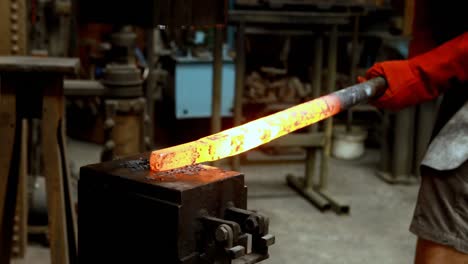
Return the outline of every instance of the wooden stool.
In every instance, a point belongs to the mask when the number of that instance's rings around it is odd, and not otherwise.
[[[29,119],[37,118],[41,119],[41,131],[43,174],[46,178],[46,182],[51,258],[53,264],[62,264],[75,263],[77,254],[76,217],[70,191],[70,184],[65,147],[65,117],[64,113],[65,99],[63,93],[63,77],[67,74],[77,74],[79,67],[79,60],[66,58],[43,58],[10,56],[0,58],[0,264],[9,263],[12,249],[12,238],[18,191],[24,191],[26,175],[27,144],[25,135],[27,131],[23,121]],[[24,202],[19,199],[23,204],[17,208],[24,210]]]

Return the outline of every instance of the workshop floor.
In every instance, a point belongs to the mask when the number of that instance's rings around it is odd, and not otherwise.
[[[268,264],[300,264],[304,263],[325,264],[364,264],[368,263],[393,264],[412,263],[416,238],[408,230],[417,194],[417,186],[392,186],[382,182],[373,175],[379,159],[377,151],[367,151],[363,158],[353,161],[333,160],[330,170],[329,191],[342,201],[348,201],[351,207],[351,215],[339,216],[331,212],[321,213],[293,191],[285,183],[285,174],[303,175],[304,165],[300,162],[288,162],[258,163],[250,162],[242,167],[242,172],[246,175],[249,192],[249,209],[256,209],[270,217],[270,232],[276,236],[276,244],[272,246],[270,259],[263,263]],[[73,170],[77,171],[81,165],[98,162],[100,146],[71,140],[69,144],[69,156],[74,163]],[[49,263],[48,249],[33,245],[29,248],[26,260],[16,260],[15,264],[32,263],[36,264]]]

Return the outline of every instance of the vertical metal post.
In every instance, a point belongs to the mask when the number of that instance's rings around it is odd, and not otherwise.
[[[222,87],[222,71],[223,63],[222,65],[223,57],[222,51],[223,41],[223,28],[220,26],[215,26],[215,32],[213,50],[213,76],[212,99],[212,104],[211,127],[211,133],[214,134],[221,130],[222,117],[221,119],[221,109]],[[220,166],[218,161],[213,162],[213,166]]]
[[[316,98],[320,96],[322,89],[322,79],[323,57],[323,37],[322,35],[318,35],[315,40],[314,45],[314,61],[312,77],[311,83],[312,89],[312,94],[313,98]],[[315,131],[319,130],[317,125],[313,125],[313,127]]]
[[[18,184],[17,196],[16,201],[16,207],[14,223],[13,246],[12,252],[13,256],[20,258],[24,258],[26,254],[26,249],[28,242],[28,172],[27,168],[28,160],[28,146],[27,142],[28,138],[28,120],[23,118],[22,122],[21,148],[19,177]]]
[[[380,127],[381,131],[381,137],[380,141],[381,147],[380,154],[381,152],[381,161],[380,168],[379,170],[383,173],[388,173],[390,170],[390,148],[389,139],[390,119],[390,115],[389,111],[385,110],[386,111],[383,111],[382,119],[382,123]]]
[[[359,30],[360,16],[356,16],[354,22],[354,26],[352,39],[351,46],[351,52],[350,67],[351,65],[350,71],[350,75],[351,81],[353,84],[356,80],[357,70],[359,55],[359,50],[358,46],[359,42]]]
[[[234,126],[240,125],[242,121],[242,106],[244,86],[245,64],[245,23],[240,21],[237,31],[236,56],[236,72],[235,87],[234,110],[234,121],[233,119]],[[240,155],[233,156],[232,165],[233,170],[240,170]]]
[[[329,169],[329,162],[331,151],[332,138],[333,128],[333,118],[328,118],[325,122],[324,142],[325,141],[322,153],[321,167],[320,172],[320,177],[318,187],[322,189],[326,188],[328,183],[327,180]],[[331,93],[335,90],[336,82],[337,58],[338,25],[333,25],[331,30],[329,47],[328,56],[328,60],[327,89],[327,93]]]
[[[354,22],[354,27],[351,46],[350,72],[350,82],[353,83],[356,81],[357,70],[359,54],[358,44],[359,38],[359,20],[360,16],[356,16]],[[352,117],[353,119],[352,113],[353,113],[351,109],[347,109],[347,117],[346,128],[347,132],[351,132],[352,122]]]
[[[395,140],[393,144],[392,155],[392,175],[394,180],[398,180],[409,179],[412,172],[412,168],[413,152],[414,149],[413,144],[414,127],[415,107],[404,109],[397,113],[396,117],[395,126]]]
[[[419,165],[423,158],[427,149],[427,147],[430,141],[435,120],[436,112],[437,101],[433,100],[419,105],[418,108],[417,120],[418,120],[416,131],[415,158],[415,170],[416,176],[419,176]]]
[[[154,144],[154,110],[154,90],[156,85],[156,81],[153,74],[154,66],[154,29],[152,28],[146,31],[146,51],[148,72],[148,76],[146,84],[146,91],[145,95],[146,99],[146,111],[149,119],[146,127],[142,127],[142,131],[144,128],[146,131],[144,138],[145,148],[148,149],[152,149]]]
[[[382,160],[381,167],[376,173],[378,177],[389,183],[396,184],[412,184],[417,183],[417,179],[414,174],[417,172],[419,163],[417,163],[419,158],[418,155],[422,155],[424,147],[426,146],[421,143],[430,137],[430,129],[428,129],[427,135],[423,135],[421,139],[414,134],[415,130],[415,107],[411,107],[402,110],[395,114],[395,121],[393,127],[393,131],[389,131],[390,125],[390,115],[387,111],[384,112],[382,128]],[[393,133],[390,137],[394,139],[388,144],[389,137],[389,133]],[[415,145],[415,140],[417,144]]]
[[[315,39],[314,44],[314,55],[313,68],[311,73],[311,77],[312,95],[314,99],[320,96],[322,85],[322,77],[323,55],[323,39],[322,35],[318,35]],[[315,165],[317,148],[306,148],[306,167],[304,181],[304,188],[308,188],[312,187],[313,183],[313,178],[315,171]],[[309,132],[313,133],[318,132],[318,125],[316,124],[309,127]]]

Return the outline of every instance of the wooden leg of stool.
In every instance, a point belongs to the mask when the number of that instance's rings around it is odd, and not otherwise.
[[[46,179],[47,202],[48,208],[49,230],[51,257],[52,264],[69,264],[68,240],[67,239],[65,206],[61,158],[58,137],[60,123],[60,119],[63,114],[63,107],[62,96],[53,94],[45,94],[43,100],[42,131],[41,131],[43,151],[43,157],[44,175]]]
[[[14,257],[23,258],[25,257],[26,249],[27,245],[28,221],[28,183],[27,185],[28,175],[27,165],[28,151],[27,139],[28,131],[27,120],[23,120],[22,123],[21,150],[21,155],[19,177],[18,189],[16,207],[16,211],[14,221],[14,228],[13,243],[12,252]]]
[[[21,133],[21,127],[18,123],[18,128],[17,130],[16,103],[16,98],[14,93],[9,93],[9,86],[2,82],[2,89],[0,97],[0,185],[0,264],[5,264],[10,262],[14,212],[15,208],[19,165],[19,138],[16,136]]]

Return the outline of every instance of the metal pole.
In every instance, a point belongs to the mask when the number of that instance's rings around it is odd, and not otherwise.
[[[323,57],[323,37],[322,35],[318,35],[315,40],[314,47],[314,61],[312,77],[311,83],[312,89],[312,94],[313,98],[317,98],[321,95],[322,87],[322,79]],[[315,125],[311,127],[313,132],[317,132],[318,131],[318,127],[319,126]]]
[[[242,121],[242,106],[244,86],[245,64],[245,23],[240,21],[237,31],[236,56],[236,74],[235,87],[234,110],[234,121],[233,119],[234,126],[240,125]],[[235,171],[240,169],[240,159],[239,155],[233,157],[232,163],[232,167]]]
[[[319,183],[318,188],[322,189],[326,188],[328,183],[327,180],[329,169],[329,162],[331,151],[332,138],[333,128],[333,118],[328,118],[325,122],[325,126],[324,139],[325,143],[322,151],[322,155],[320,175]],[[330,93],[335,90],[336,82],[337,58],[338,25],[333,25],[331,30],[329,47],[328,58],[327,92]]]
[[[412,171],[411,166],[412,164],[414,147],[413,146],[415,107],[411,107],[402,110],[396,114],[395,129],[394,136],[395,134],[395,140],[393,144],[392,154],[393,158],[392,163],[392,175],[394,180],[405,180],[409,179]]]
[[[154,66],[154,29],[152,28],[146,31],[147,59],[148,75],[146,86],[146,95],[145,93],[148,119],[148,123],[146,124],[146,128],[142,127],[142,130],[146,129],[146,136],[144,137],[144,141],[146,149],[150,149],[153,148],[154,140],[154,110],[155,112],[154,105],[155,101],[153,100],[154,96],[154,90],[156,85],[156,81],[153,74]]]
[[[416,176],[420,176],[419,165],[423,158],[426,151],[431,138],[433,127],[434,127],[435,117],[437,113],[436,108],[437,101],[430,101],[419,105],[418,107],[416,135],[415,154],[415,164],[414,164]]]
[[[356,75],[358,63],[359,51],[358,47],[359,33],[359,21],[360,16],[355,16],[353,35],[352,39],[351,48],[350,70],[350,82],[353,83],[356,81]],[[351,132],[352,122],[352,110],[348,108],[347,115],[346,130],[347,132]]]
[[[221,130],[222,117],[221,119],[221,109],[222,87],[222,60],[223,32],[223,28],[219,26],[215,27],[215,32],[213,52],[213,76],[212,105],[211,128],[211,133],[214,134]],[[213,162],[213,166],[220,166],[218,161]]]
[[[381,147],[380,154],[381,152],[381,164],[380,171],[383,173],[388,173],[391,171],[390,167],[390,148],[389,139],[390,119],[390,115],[389,111],[384,111],[382,117],[382,123],[380,127],[381,131],[381,137],[380,141]]]
[[[358,46],[359,42],[359,29],[360,15],[355,17],[353,34],[351,46],[351,57],[350,62],[351,66],[350,71],[350,75],[351,83],[353,83],[356,81],[357,69],[359,58],[359,50]]]
[[[312,93],[313,98],[317,98],[320,96],[321,88],[323,56],[323,37],[319,34],[314,41],[314,61],[311,79]],[[317,148],[306,148],[306,167],[304,181],[304,188],[308,188],[312,187],[313,183],[313,178],[315,171],[315,165]],[[318,132],[318,125],[316,124],[309,127],[309,132],[312,133]]]

